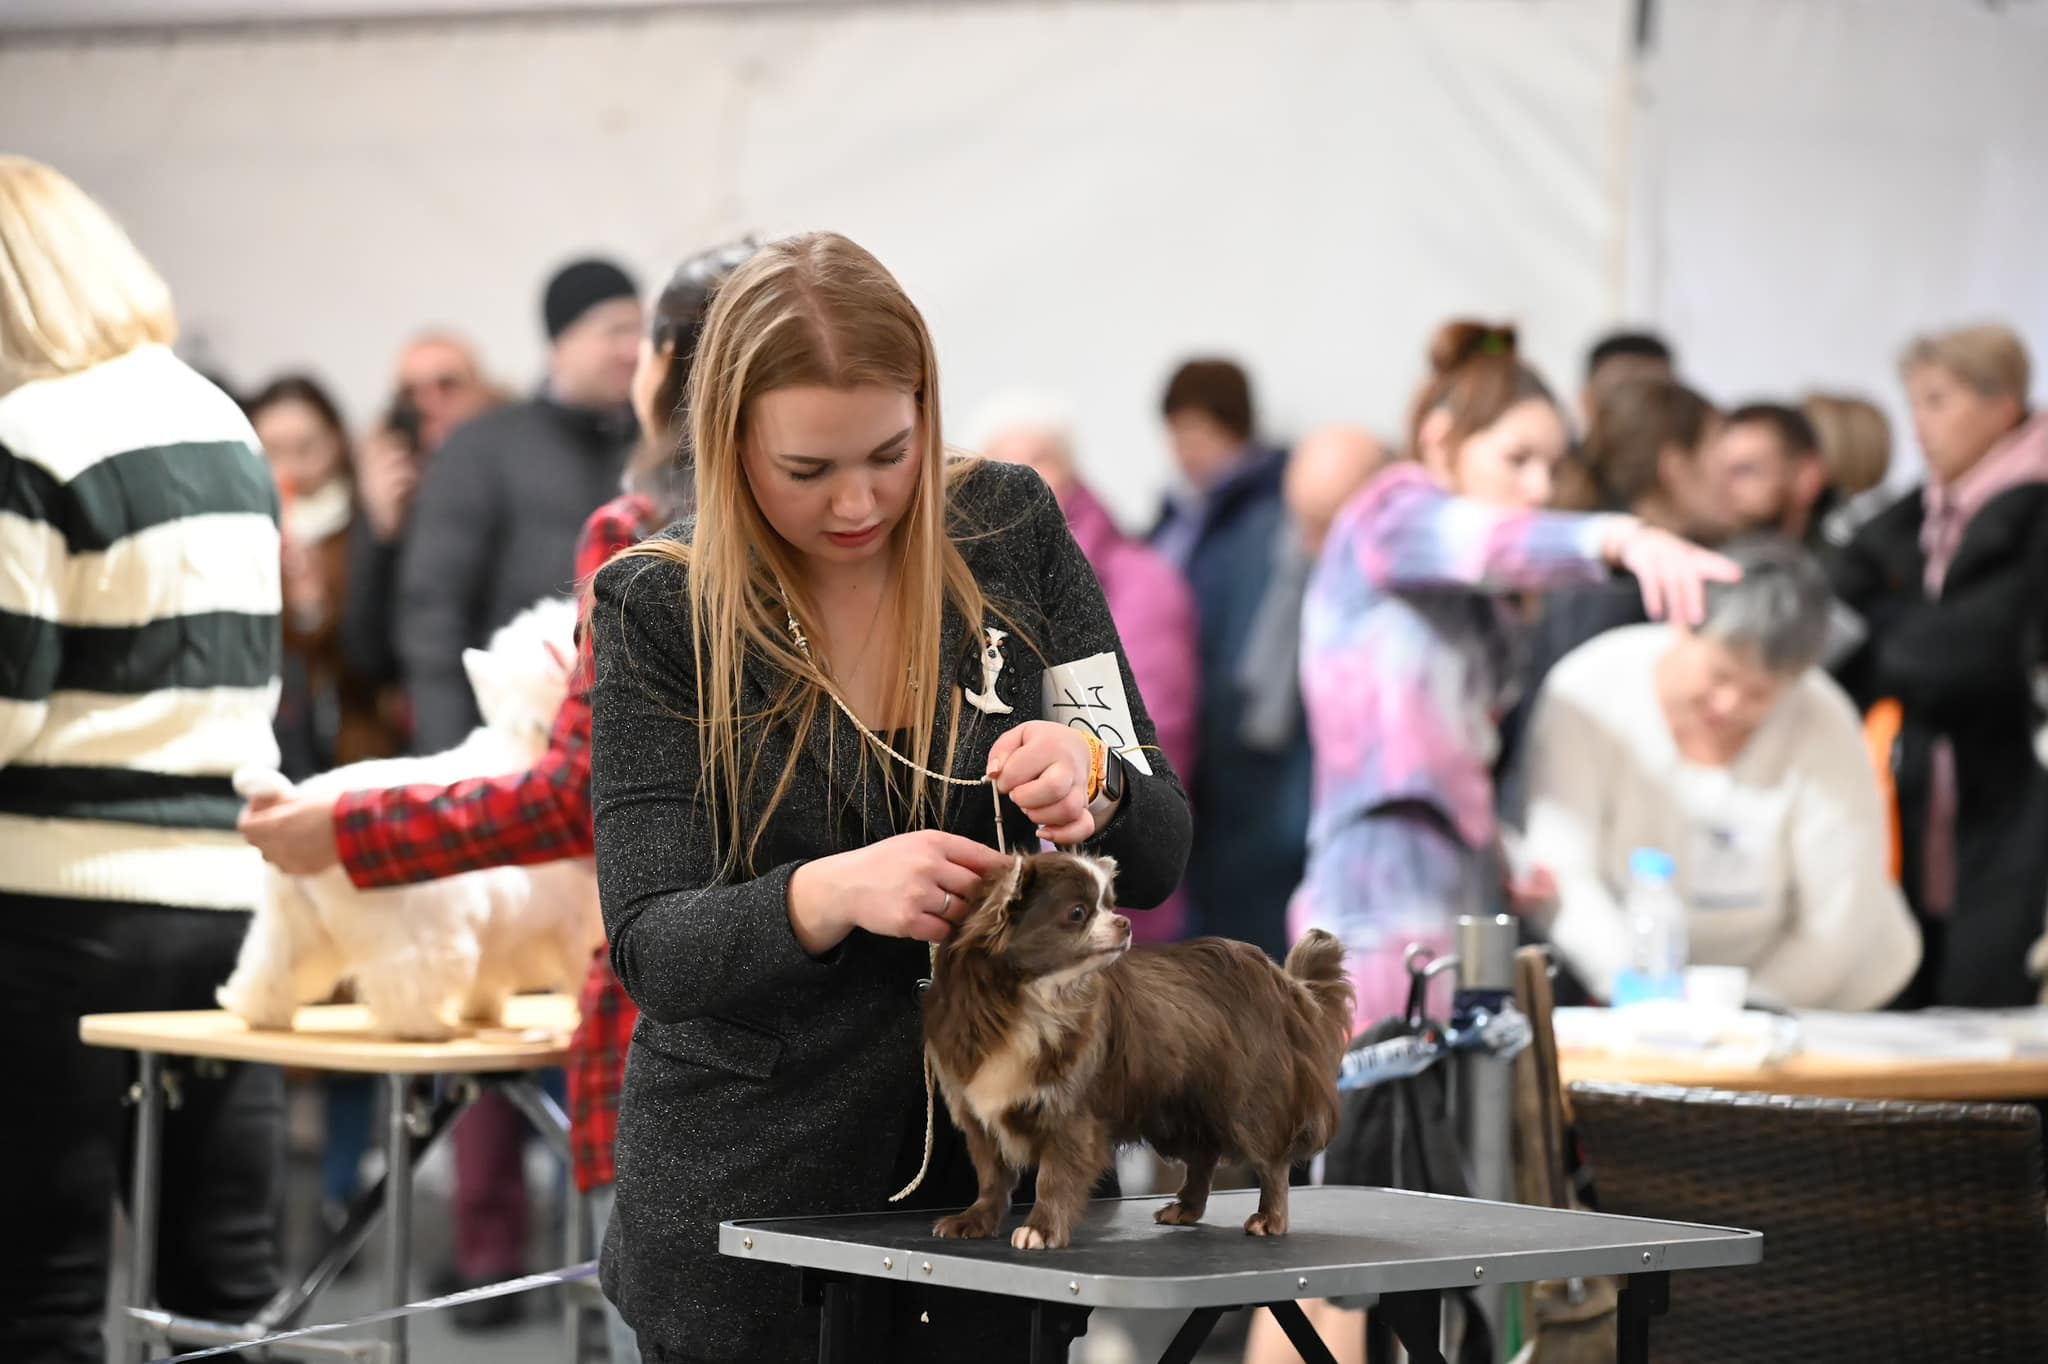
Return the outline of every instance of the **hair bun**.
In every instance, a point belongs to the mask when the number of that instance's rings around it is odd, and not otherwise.
[[[1480,357],[1501,356],[1513,361],[1517,356],[1517,331],[1512,325],[1496,325],[1468,319],[1458,319],[1447,323],[1438,330],[1430,345],[1429,356],[1434,373],[1441,375],[1449,373]]]

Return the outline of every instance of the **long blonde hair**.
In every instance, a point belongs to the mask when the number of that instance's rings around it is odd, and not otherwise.
[[[1856,395],[1817,393],[1808,394],[1801,408],[1815,430],[1828,482],[1842,497],[1853,497],[1881,484],[1888,473],[1892,449],[1892,435],[1888,419],[1876,405]]]
[[[657,538],[631,553],[674,561],[686,569],[696,676],[702,788],[731,818],[731,843],[721,851],[729,866],[751,865],[762,834],[791,787],[804,746],[822,714],[831,741],[863,742],[840,723],[823,673],[787,632],[792,615],[807,638],[819,638],[816,609],[804,593],[796,555],[767,522],[753,494],[743,461],[749,404],[767,392],[793,386],[881,386],[914,394],[919,479],[889,551],[897,555],[897,602],[907,670],[891,672],[883,703],[885,714],[912,713],[908,757],[924,762],[941,720],[936,704],[912,704],[919,697],[945,700],[943,771],[952,768],[960,716],[958,689],[940,686],[940,627],[947,605],[977,631],[988,605],[945,525],[950,489],[972,462],[948,460],[943,442],[935,351],[925,321],[892,275],[866,250],[838,234],[815,232],[763,246],[717,290],[691,372],[688,401],[695,456],[696,524],[693,544]],[[766,730],[784,726],[791,730],[791,747],[766,807],[749,813],[741,797],[754,785]],[[884,780],[903,795],[913,824],[944,813],[945,788],[919,773],[904,775],[876,761]],[[749,653],[769,663],[783,680],[760,713],[741,713],[742,670]],[[862,749],[863,780],[874,757]]]
[[[23,156],[0,156],[0,395],[31,381],[82,371],[150,344],[171,344],[177,329],[169,289],[110,215],[77,185],[53,168]]]

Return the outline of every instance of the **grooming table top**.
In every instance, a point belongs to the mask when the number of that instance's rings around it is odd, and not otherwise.
[[[930,1236],[933,1213],[897,1213],[725,1222],[719,1235],[722,1254],[830,1272],[917,1281],[965,1290],[1096,1307],[1168,1309],[1235,1306],[1300,1298],[1438,1290],[1581,1276],[1633,1274],[1747,1265],[1762,1259],[1761,1233],[1692,1224],[1547,1209],[1374,1188],[1308,1187],[1291,1190],[1289,1235],[1268,1239],[1246,1236],[1241,1224],[1257,1207],[1256,1191],[1217,1192],[1199,1228],[1160,1227],[1152,1219],[1165,1197],[1097,1200],[1069,1249],[1028,1252],[1012,1250],[1007,1237],[1023,1216],[1014,1211],[997,1239],[943,1241]]]
[[[565,995],[518,996],[508,1002],[504,1027],[473,1027],[444,1042],[398,1042],[370,1035],[367,1010],[351,1005],[301,1007],[291,1031],[253,1030],[233,1015],[221,1010],[90,1015],[80,1019],[80,1037],[88,1045],[177,1056],[213,1058],[330,1071],[384,1074],[474,1074],[532,1070],[561,1065],[578,1018],[577,1002]]]

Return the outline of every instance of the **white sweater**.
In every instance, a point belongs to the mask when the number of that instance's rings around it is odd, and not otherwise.
[[[260,884],[261,859],[234,831],[237,797],[228,778],[240,765],[277,763],[271,720],[278,695],[280,579],[277,493],[248,422],[232,400],[162,347],[148,346],[83,372],[23,385],[0,396],[0,900],[12,895],[226,909],[253,908]]]
[[[1550,672],[1531,718],[1527,842],[1531,860],[1553,872],[1560,891],[1551,940],[1590,990],[1609,998],[1630,943],[1622,903],[1630,855],[1638,848],[1658,848],[1675,859],[1679,894],[1689,904],[1690,962],[1747,967],[1754,996],[1791,1007],[1861,1009],[1882,1006],[1909,981],[1921,957],[1918,931],[1888,869],[1888,830],[1855,709],[1833,681],[1816,668],[1789,689],[1731,765],[1716,769],[1681,758],[1656,693],[1654,665],[1671,643],[1670,627],[1648,624],[1612,631],[1573,651]]]

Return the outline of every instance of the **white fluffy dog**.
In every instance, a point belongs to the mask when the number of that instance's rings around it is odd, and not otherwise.
[[[574,990],[603,938],[592,862],[579,858],[526,867],[493,868],[408,886],[361,891],[339,866],[311,877],[293,877],[266,865],[264,891],[230,980],[216,992],[219,1003],[254,1027],[290,1029],[297,1006],[326,999],[342,979],[351,980],[379,1035],[417,1040],[445,1040],[464,1022],[499,1023],[507,996],[530,989]],[[243,769],[233,780],[244,800],[268,793],[332,796],[354,790],[450,782],[522,771],[540,757],[575,661],[573,602],[551,598],[524,612],[494,635],[487,650],[466,649],[463,661],[485,723],[456,748],[436,755],[363,762],[316,776],[297,788],[272,769]]]

